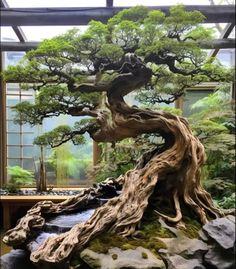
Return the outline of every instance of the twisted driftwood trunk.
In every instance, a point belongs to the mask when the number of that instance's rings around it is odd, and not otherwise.
[[[107,91],[108,105],[111,115],[106,111],[98,111],[94,112],[100,127],[90,135],[97,141],[115,141],[130,137],[135,137],[144,133],[159,133],[163,138],[165,143],[143,155],[134,169],[129,171],[117,181],[123,183],[122,193],[117,197],[112,198],[105,204],[97,209],[91,218],[85,223],[76,225],[68,232],[47,239],[36,251],[31,254],[31,260],[36,263],[59,263],[70,257],[74,251],[82,249],[91,239],[108,230],[125,236],[132,235],[143,216],[144,212],[148,205],[150,196],[155,194],[155,187],[161,186],[160,195],[169,198],[173,203],[176,216],[172,217],[160,213],[157,207],[155,211],[169,222],[178,223],[182,217],[180,200],[192,209],[202,222],[206,223],[208,214],[217,217],[223,215],[213,204],[211,197],[202,187],[200,183],[201,167],[205,160],[204,148],[198,139],[194,137],[185,119],[168,113],[146,110],[130,107],[124,102],[123,97],[129,92],[143,85],[149,80],[151,75],[148,69],[141,66],[136,73],[135,65],[133,72],[122,74],[107,85],[82,85],[77,88],[83,92],[102,91]],[[4,242],[11,245],[21,244],[26,241],[32,230],[40,228],[44,225],[44,214],[57,213],[83,207],[97,190],[92,188],[71,199],[59,204],[48,202],[39,203],[31,209],[15,228],[7,232],[4,238]],[[118,183],[114,180],[110,185]]]

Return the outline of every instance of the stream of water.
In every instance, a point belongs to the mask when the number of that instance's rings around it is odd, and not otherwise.
[[[64,232],[69,230],[76,224],[83,223],[89,219],[92,215],[96,209],[89,209],[81,212],[70,214],[65,214],[52,218],[46,222],[44,229],[37,237],[27,244],[27,249],[31,252],[35,251],[48,237],[56,235]],[[29,257],[29,253],[25,250],[16,249],[18,250],[13,250],[7,254],[1,256],[0,263],[1,264],[0,269],[35,269],[34,265],[30,262]]]

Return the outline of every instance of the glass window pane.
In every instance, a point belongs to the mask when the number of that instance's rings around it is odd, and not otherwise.
[[[19,94],[19,90],[20,88],[18,83],[7,83],[6,87],[7,89],[7,93],[15,94],[17,95]]]
[[[9,65],[16,65],[22,58],[25,54],[25,52],[13,51],[11,52],[6,52],[5,61],[5,68]]]
[[[189,116],[194,113],[200,112],[200,109],[191,109],[191,107],[194,103],[203,98],[207,96],[211,93],[212,93],[212,90],[207,90],[208,89],[204,90],[188,90],[184,99],[183,108],[183,116]]]
[[[81,7],[106,6],[106,1],[104,0],[95,0],[97,1],[91,0],[81,1],[69,0],[65,1],[51,0],[50,1],[46,0],[27,0],[21,1],[11,0],[7,0],[8,3],[10,7],[55,7]]]
[[[8,159],[8,164],[6,165],[11,166],[21,166],[21,160],[19,159]]]
[[[54,37],[58,35],[64,34],[67,31],[74,28],[79,29],[82,34],[88,27],[89,26],[23,26],[21,27],[27,38],[27,41],[42,41],[42,40]]]
[[[233,49],[221,49],[218,53],[216,57],[220,62],[223,65],[227,67],[231,67],[234,66],[235,62],[235,50]]]
[[[235,38],[235,34],[236,30],[235,27],[234,27],[229,36],[229,38]]]
[[[21,139],[21,135],[18,133],[13,134],[15,133],[9,133],[8,136],[8,145],[20,145]]]
[[[20,125],[18,124],[16,124],[12,121],[7,121],[7,131],[10,132],[20,132]]]
[[[21,147],[12,146],[8,146],[7,153],[8,157],[13,158],[20,158],[21,156]]]
[[[40,154],[40,147],[36,145],[32,146],[34,147],[33,152],[34,152],[34,156],[37,160],[39,158]]]
[[[30,145],[34,144],[33,143],[34,135],[32,134],[23,134],[23,144]]]
[[[34,132],[34,131],[36,127],[33,126],[33,127],[28,124],[23,124],[22,127],[23,132]]]
[[[35,170],[34,166],[34,162],[33,159],[23,159],[23,167],[24,169],[34,171]]]
[[[177,5],[175,4],[180,3],[186,5],[195,5],[193,4],[200,5],[209,5],[209,1],[205,0],[201,0],[195,1],[197,0],[192,0],[191,2],[188,0],[183,0],[179,1],[173,0],[157,1],[153,0],[128,0],[130,1],[124,0],[113,0],[114,6],[133,6],[137,5],[154,6],[173,5]]]
[[[33,146],[28,146],[26,147],[27,146],[23,147],[23,157],[33,157],[34,153]]]
[[[2,26],[0,30],[1,32],[1,41],[19,41],[15,33],[12,28],[13,27],[4,26],[4,27]]]
[[[21,101],[23,102],[28,101],[26,102],[34,103],[34,96],[30,95],[28,96],[21,96]]]
[[[16,114],[17,113],[10,108],[7,108],[7,120],[13,120],[15,118]]]
[[[20,98],[19,95],[7,95],[7,106],[13,106],[20,102]]]

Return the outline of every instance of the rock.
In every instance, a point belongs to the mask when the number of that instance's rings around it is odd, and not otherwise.
[[[204,257],[205,262],[215,268],[220,269],[231,269],[235,268],[235,257],[233,251],[222,251],[222,247],[221,249],[219,246],[215,246],[209,249],[209,250]]]
[[[203,231],[207,234],[206,235],[212,239],[219,245],[224,249],[229,249],[234,247],[235,239],[235,224],[231,221],[226,218],[219,218],[209,222],[202,227]]]
[[[160,249],[158,253],[159,253],[161,257],[165,260],[168,265],[168,269],[206,269],[203,265],[203,256],[208,250],[207,244],[200,240],[196,239],[191,239],[185,236],[182,232],[178,231],[176,238],[157,238],[162,241],[166,244],[167,249]]]
[[[29,258],[29,254],[27,251],[19,249],[15,250],[11,250],[8,254],[3,255],[0,259],[1,269],[36,269],[36,267],[30,262]]]
[[[200,263],[198,259],[192,259],[188,260],[184,258],[179,255],[170,255],[165,258],[165,259],[168,265],[168,269],[205,269],[205,267]]]
[[[183,255],[187,257],[192,257],[190,258],[196,257],[196,258],[200,257],[208,251],[208,247],[207,244],[200,240],[196,239],[191,239],[185,236],[184,234],[178,233],[178,237],[176,238],[157,238],[162,241],[166,244],[167,248],[167,252],[171,255],[177,254],[179,255]]]
[[[150,269],[166,269],[164,262],[156,257],[151,251],[142,247],[138,247],[134,250],[130,249],[126,250],[122,250],[118,248],[111,248],[107,254],[97,253],[87,248],[81,252],[80,256],[82,260],[88,264],[92,269]]]
[[[233,222],[234,224],[235,222],[235,216],[233,215],[227,215],[226,218]]]

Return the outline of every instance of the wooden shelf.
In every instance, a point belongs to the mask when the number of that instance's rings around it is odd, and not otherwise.
[[[20,196],[12,195],[13,196],[8,195],[6,196],[1,196],[0,203],[2,204],[3,212],[3,226],[4,230],[10,229],[11,227],[11,221],[12,217],[17,210],[18,209],[22,207],[30,208],[36,203],[40,201],[50,200],[56,203],[57,202],[61,202],[67,199],[74,197],[76,195],[24,195]]]

